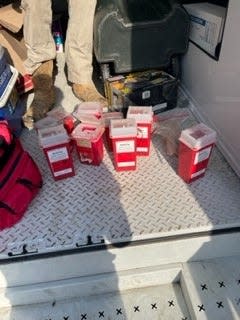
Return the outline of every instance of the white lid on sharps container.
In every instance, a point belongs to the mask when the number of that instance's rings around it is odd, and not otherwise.
[[[43,148],[52,146],[60,144],[69,142],[69,138],[67,133],[63,125],[61,123],[60,125],[44,128],[39,129],[38,132],[39,142],[40,144]]]
[[[183,130],[181,133],[179,140],[180,141],[185,144],[189,147],[193,149],[200,149],[216,142],[216,132],[212,129],[202,123],[200,123],[190,128]]]
[[[110,120],[110,137],[113,138],[118,138],[133,137],[137,136],[137,127],[136,120],[132,118],[128,119],[114,119]]]
[[[127,116],[128,120],[129,118],[133,118],[135,119],[137,123],[151,123],[153,120],[153,115],[152,106],[129,106],[128,109]]]

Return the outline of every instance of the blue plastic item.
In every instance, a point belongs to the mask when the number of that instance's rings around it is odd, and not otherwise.
[[[13,74],[11,70],[10,65],[6,64],[5,68],[1,74],[0,72],[0,97],[2,97],[6,91],[6,89]]]
[[[4,48],[0,45],[0,73],[1,75],[4,70],[6,66],[7,62]]]
[[[0,108],[0,118],[7,120],[11,129],[15,136],[19,137],[21,133],[23,128],[22,117],[24,115],[25,111],[25,105],[22,100],[18,100],[17,104],[14,108],[12,105],[10,101],[8,100],[7,104],[4,107]]]

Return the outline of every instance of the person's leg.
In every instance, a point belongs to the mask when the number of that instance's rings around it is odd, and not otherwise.
[[[52,21],[52,17],[51,0],[31,1],[33,0],[22,0],[21,5],[24,11],[24,26],[23,24],[24,39],[27,49],[27,58],[24,63],[27,70],[29,74],[33,74],[36,69],[44,62],[49,60],[53,60],[56,56],[56,52],[55,45],[52,35],[51,29]]]
[[[97,90],[92,80],[92,75],[93,69],[92,65],[93,55],[93,22],[96,4],[96,0],[69,0],[69,18],[65,48],[66,61],[68,69],[68,79],[73,85],[73,93],[80,99],[86,101],[100,101],[106,104],[106,100]]]
[[[53,60],[56,56],[56,49],[51,30],[52,20],[51,0],[40,0],[36,1],[28,0],[22,0],[21,4],[24,11],[24,27],[23,25],[24,38],[27,49],[27,58],[24,64],[28,73],[31,74],[34,86],[34,98],[31,105],[24,116],[24,121],[28,125],[27,121],[38,120],[45,116],[47,111],[49,111],[54,102],[53,75]]]

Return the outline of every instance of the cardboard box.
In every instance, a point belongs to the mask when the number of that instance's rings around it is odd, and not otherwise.
[[[28,75],[24,65],[24,61],[26,60],[27,56],[27,49],[23,40],[21,36],[20,38],[4,29],[0,29],[0,42],[3,47],[4,47],[9,64],[13,65],[17,70],[19,72],[20,76],[17,82],[17,86],[19,94],[21,94],[29,91],[33,88],[33,84],[30,76]]]
[[[150,70],[148,71],[131,73],[125,77],[119,76],[107,79],[105,88],[110,107],[114,110],[119,110],[126,114],[129,105],[148,106],[152,106],[153,112],[156,114],[163,111],[176,107],[177,102],[178,80],[166,72],[157,70]]]
[[[118,102],[117,95],[119,94],[119,90],[121,90],[124,86],[125,77],[122,75],[117,75],[119,76],[114,76],[109,78],[105,81],[104,86],[105,95],[111,108],[117,110],[122,108],[122,100],[121,97],[119,101]]]
[[[20,6],[20,0],[19,2],[15,2],[12,4],[7,5],[0,8],[0,25],[12,32],[14,33],[18,33],[22,27],[23,25],[23,13]]]
[[[18,71],[20,73],[23,75],[27,74],[27,72],[23,64],[27,57],[27,50],[23,40],[20,37],[20,39],[13,34],[7,31],[8,30],[1,29],[0,32],[0,41],[1,45],[5,48],[5,50],[9,64],[13,65]]]
[[[184,5],[185,8],[190,16],[191,23],[189,39],[213,56],[216,56],[216,49],[218,45],[222,42],[223,31],[226,13],[226,8],[216,5],[209,3],[194,3]]]

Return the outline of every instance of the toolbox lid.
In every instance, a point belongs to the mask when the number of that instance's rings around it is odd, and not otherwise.
[[[63,125],[61,124],[59,125],[46,128],[42,128],[38,129],[38,133],[39,141],[40,144],[43,148],[52,146],[60,144],[69,142],[69,138],[67,133]]]
[[[195,149],[200,149],[216,142],[216,132],[204,124],[200,123],[190,128],[183,130],[181,133],[179,140],[180,141],[185,144],[189,147]]]
[[[153,120],[153,113],[152,106],[130,106],[128,107],[127,118],[133,118],[135,119],[137,123],[151,123]]]
[[[89,123],[82,123],[78,125],[77,125],[75,129],[72,131],[71,136],[73,139],[77,140],[82,139],[89,140],[92,142],[93,142],[99,139],[102,135],[104,131],[104,129],[102,125],[96,125]]]
[[[110,120],[110,137],[113,138],[132,137],[138,136],[137,135],[137,127],[136,120],[132,118],[128,119],[114,119]]]

